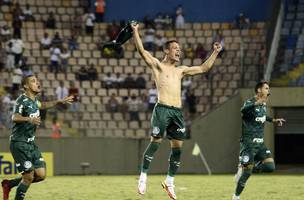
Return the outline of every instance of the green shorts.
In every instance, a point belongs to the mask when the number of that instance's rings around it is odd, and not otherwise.
[[[45,162],[36,144],[32,143],[13,141],[11,141],[10,146],[10,150],[15,161],[17,168],[20,174],[21,173],[29,172],[31,171],[38,168],[45,168]]]
[[[264,143],[265,142],[260,143],[256,143],[250,142],[252,143],[245,142],[241,142],[240,145],[240,155],[239,159],[240,163],[246,165],[250,164],[254,164],[258,162],[272,157],[271,152],[266,146]]]
[[[186,131],[182,110],[178,108],[157,103],[155,106],[152,114],[151,125],[152,130],[151,135],[153,137],[159,138],[163,138],[166,130],[166,135],[168,139],[184,140]]]

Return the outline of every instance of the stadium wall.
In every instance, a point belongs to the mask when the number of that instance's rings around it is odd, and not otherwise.
[[[175,14],[175,9],[179,4],[183,5],[185,18],[187,22],[232,22],[239,13],[242,12],[252,20],[257,21],[264,21],[270,18],[271,5],[274,0],[270,1],[258,0],[253,1],[233,0],[228,1],[226,0],[218,0],[216,1],[204,0],[146,0],[142,1],[136,0],[113,0],[109,1],[106,1],[105,21],[110,22],[113,20],[121,20],[136,19],[141,21],[145,15],[149,15],[151,17],[155,17],[156,14],[160,12],[165,13]]]

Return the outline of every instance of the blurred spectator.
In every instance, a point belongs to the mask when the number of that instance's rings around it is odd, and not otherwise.
[[[243,29],[248,29],[250,26],[250,19],[246,17],[245,16],[243,13],[239,13],[239,14],[236,18],[234,23],[235,23],[236,28]]]
[[[141,102],[134,93],[130,96],[132,97],[128,99],[129,110],[130,120],[131,121],[139,121],[139,110],[141,103]]]
[[[96,0],[95,6],[96,22],[103,22],[104,20],[105,5],[106,6],[105,0]]]
[[[41,122],[40,127],[45,128],[45,122],[47,114],[47,109],[40,109],[40,116]],[[45,92],[43,91],[41,91],[40,99],[39,99],[41,102],[45,102],[49,100],[45,94]]]
[[[153,27],[154,26],[154,22],[152,18],[148,15],[144,16],[143,20],[144,28],[147,29],[147,28],[152,26]]]
[[[141,110],[145,112],[147,111],[149,107],[148,100],[148,95],[147,97],[146,93],[143,92],[140,97],[141,99],[142,107],[141,105]]]
[[[157,34],[154,42],[155,44],[155,50],[158,51],[162,51],[163,49],[164,43],[165,45],[166,39],[164,37],[159,34]]]
[[[76,37],[80,35],[81,35],[82,31],[83,18],[81,14],[80,13],[76,11],[76,12],[72,20],[72,28],[73,26],[72,32],[72,36],[73,34],[75,38]]]
[[[207,55],[207,52],[202,44],[203,43],[198,43],[195,51],[195,57],[198,58],[205,59]]]
[[[10,128],[12,127],[12,122],[11,118],[13,111],[13,106],[15,102],[13,99],[12,95],[6,91],[2,98],[2,105],[3,113],[5,113],[5,115],[3,115],[3,120],[5,127]]]
[[[114,20],[114,22],[113,20],[111,25],[110,23],[107,27],[106,31],[110,41],[115,40],[117,36],[120,31],[120,27],[118,23],[116,23],[118,22]]]
[[[64,86],[64,82],[62,80],[61,82],[60,80],[59,85],[56,89],[56,93],[55,91],[57,99],[58,100],[62,99],[68,96],[68,89]],[[66,110],[67,108],[67,104],[58,104],[57,107],[60,110]]]
[[[89,80],[93,81],[97,80],[98,74],[97,69],[95,68],[93,63],[91,63],[90,66],[87,71],[88,71],[88,74]]]
[[[189,76],[185,76],[187,77],[183,78],[182,84],[182,88],[189,89],[192,83],[192,82]]]
[[[59,32],[56,32],[52,40],[52,46],[57,46],[61,48],[62,47],[63,41],[59,34]]]
[[[12,41],[9,41],[6,47],[6,53],[7,57],[6,64],[6,68],[8,71],[12,71],[14,69],[15,65],[15,56],[13,50],[13,45]]]
[[[1,31],[1,41],[5,42],[9,40],[11,36],[11,33],[7,25],[3,25],[5,26],[2,26]]]
[[[145,38],[144,36],[143,42],[145,49],[149,51],[154,51],[154,43],[155,35],[154,37],[155,31],[152,27],[148,27],[148,28],[145,33]]]
[[[23,72],[23,76],[33,75],[31,74],[33,74],[31,70],[31,68],[27,63],[27,59],[26,57],[22,57],[21,61],[20,62],[20,67]]]
[[[126,79],[125,77],[124,86],[126,88],[134,88],[135,81],[133,77],[132,78],[131,73],[128,73]]]
[[[21,38],[21,31],[22,25],[22,21],[18,15],[14,15],[13,17],[12,26],[14,30],[13,32],[13,36],[15,36],[19,38]]]
[[[115,74],[117,75],[116,76],[113,82],[114,86],[114,87],[119,88],[121,88],[122,87],[124,82],[124,78],[122,77],[121,76],[119,72]]]
[[[265,66],[267,63],[266,48],[264,44],[261,46],[261,50],[259,52],[259,59],[260,57],[259,61],[258,70],[257,82],[263,79],[264,77],[264,70]]]
[[[81,67],[76,74],[76,75],[78,79],[78,80],[82,81],[89,80],[89,77],[87,69],[86,70],[85,66],[81,66]]]
[[[115,82],[115,77],[112,75],[111,74],[109,71],[103,79],[103,83],[104,87],[108,89],[109,88],[113,88],[114,80]]]
[[[32,12],[30,8],[30,5],[28,4],[27,3],[23,12],[24,16],[24,20],[27,21],[35,21],[35,19]]]
[[[23,75],[23,73],[19,65],[18,65],[14,68],[13,72],[12,83],[12,93],[15,94],[19,91]]]
[[[57,139],[61,138],[61,134],[62,134],[61,130],[61,126],[59,122],[57,121],[57,117],[53,117],[52,122],[52,131],[51,138],[56,139]]]
[[[129,108],[128,101],[128,97],[123,97],[122,102],[119,108],[119,110],[123,115],[124,119],[126,119],[126,113],[128,112]]]
[[[7,54],[5,48],[2,47],[2,43],[0,41],[0,71],[1,73],[6,66],[7,58]]]
[[[147,88],[146,87],[146,81],[143,76],[143,75],[142,71],[137,78],[135,82],[135,84],[136,88],[143,89]]]
[[[48,33],[46,32],[45,32],[43,37],[42,38],[40,42],[40,45],[41,49],[49,49],[51,46],[51,38],[50,38]]]
[[[173,25],[173,21],[172,17],[168,14],[167,13],[164,19],[164,29],[168,30],[171,29],[172,29]]]
[[[56,20],[53,12],[50,12],[48,17],[46,21],[45,22],[45,27],[51,29],[56,29]]]
[[[51,48],[50,49],[50,53],[51,57],[50,60],[51,62],[49,67],[49,71],[52,72],[58,73],[59,71],[59,59],[61,52],[61,50],[56,46]]]
[[[61,62],[60,71],[65,73],[67,70],[67,68],[69,64],[68,60],[70,57],[70,53],[66,47],[63,47],[61,52],[60,54]]]
[[[24,53],[24,48],[25,46],[23,42],[20,38],[19,36],[15,35],[14,34],[13,39],[9,40],[12,42],[13,46],[12,45],[12,50],[14,54],[15,61],[15,65],[19,64],[21,63],[19,63],[22,57],[23,51]]]
[[[4,6],[5,5],[11,6],[13,4],[13,0],[2,0]],[[0,5],[1,5],[1,4],[0,3]]]
[[[73,99],[72,105],[71,103],[70,107],[70,110],[73,112],[77,112],[79,109],[79,89],[75,86],[75,82],[71,82],[71,85],[68,91],[68,95],[71,96],[75,97]]]
[[[158,95],[157,90],[155,84],[153,84],[151,89],[149,89],[148,96],[149,94],[148,99],[149,109],[151,112],[154,108],[154,107],[158,100],[158,96],[157,98]]]
[[[192,47],[191,43],[187,43],[185,50],[185,57],[188,58],[193,59],[194,57],[194,51]]]
[[[78,37],[76,33],[72,33],[71,37],[68,39],[68,44],[69,50],[73,51],[74,50],[78,50],[79,48],[79,44],[77,40],[78,40]]]
[[[197,110],[196,107],[197,103],[197,99],[195,95],[194,96],[194,91],[192,90],[188,90],[187,94],[186,95],[186,100],[187,106],[189,110],[190,115],[192,115],[196,114]]]
[[[162,13],[158,13],[155,19],[154,20],[155,28],[158,30],[163,29],[164,23],[164,19]]]
[[[116,98],[116,94],[114,93],[112,93],[110,99],[108,101],[107,108],[108,106],[108,111],[111,112],[117,112],[118,110],[119,104],[117,99]]]
[[[88,13],[84,15],[85,22],[86,28],[86,34],[91,35],[93,36],[94,34],[94,25],[95,17],[94,13]]]
[[[176,29],[184,29],[185,23],[182,5],[179,5],[176,10],[176,13],[175,26]]]
[[[20,2],[16,2],[12,11],[12,15],[15,17],[17,17],[21,20],[25,19],[23,17],[24,15],[19,3]]]

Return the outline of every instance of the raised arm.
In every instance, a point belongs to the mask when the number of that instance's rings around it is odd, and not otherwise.
[[[184,66],[183,69],[183,75],[193,75],[206,72],[210,70],[214,63],[216,59],[218,54],[222,49],[222,47],[220,43],[216,42],[215,44],[214,42],[213,48],[214,50],[207,60],[201,65],[199,66],[194,66],[190,67]]]
[[[133,31],[133,36],[136,48],[137,48],[137,50],[141,56],[150,68],[155,68],[159,66],[159,61],[154,57],[147,51],[144,49],[141,38],[140,38],[138,30],[139,24],[135,23],[133,23],[132,22],[131,27]]]
[[[41,102],[40,109],[46,109],[56,106],[58,104],[71,104],[73,102],[74,96],[68,96],[62,99],[53,101]]]

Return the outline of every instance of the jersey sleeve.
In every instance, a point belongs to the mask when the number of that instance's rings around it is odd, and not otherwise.
[[[255,105],[253,104],[256,103],[252,100],[247,100],[244,104],[242,108],[241,107],[241,111],[243,114],[247,113],[254,108]]]

